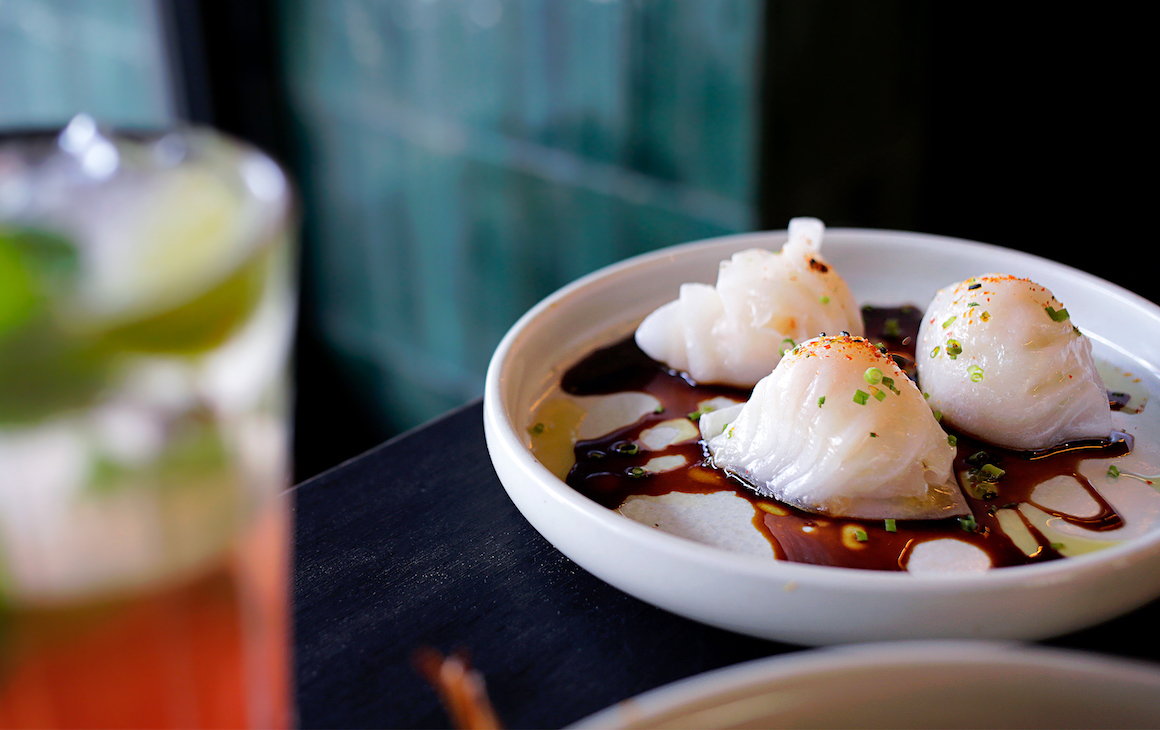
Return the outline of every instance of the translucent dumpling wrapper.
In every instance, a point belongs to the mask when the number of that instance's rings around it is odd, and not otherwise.
[[[1109,438],[1112,430],[1111,412],[1106,388],[1092,356],[1090,340],[1075,326],[1066,309],[1047,288],[1032,281],[1002,274],[985,274],[941,289],[930,303],[920,327],[917,360],[918,382],[948,426],[993,444],[1017,450],[1043,450],[1071,441]]]
[[[845,332],[861,336],[864,327],[861,312],[846,283],[819,253],[825,225],[814,218],[794,218],[789,225],[789,237],[780,252],[749,248],[720,263],[716,286],[692,282],[681,285],[678,298],[656,309],[639,326],[634,337],[644,353],[700,383],[716,383],[749,387],[771,372],[786,350],[807,339],[825,333]]]
[[[810,339],[787,353],[772,373],[758,382],[746,404],[700,416],[701,431],[713,465],[747,482],[756,492],[804,510],[837,517],[873,519],[933,519],[970,514],[953,472],[955,450],[921,393],[893,359],[862,337],[827,336]]]

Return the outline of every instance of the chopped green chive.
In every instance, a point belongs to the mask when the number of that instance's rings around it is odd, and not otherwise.
[[[932,358],[936,357],[939,353],[941,349],[941,346],[937,346],[932,349],[930,353],[930,357]]]
[[[901,394],[897,387],[895,386],[895,382],[893,378],[886,376],[882,377],[882,384],[893,392],[897,395]]]
[[[531,434],[536,435],[542,434],[546,429],[545,423],[538,422],[530,426],[528,430]]]
[[[871,388],[872,393],[877,400],[881,402],[886,398],[886,392],[882,390],[875,388]]]
[[[967,471],[967,479],[964,486],[974,498],[988,500],[995,499],[998,495],[995,483],[1005,475],[1005,471],[996,465],[997,459],[985,451],[977,451],[966,458],[967,464],[971,467]]]
[[[824,304],[828,304],[830,301],[830,297],[826,295],[822,295],[819,299],[819,302],[824,305]]]
[[[865,405],[870,397],[868,393],[859,389],[854,392],[853,401],[860,405]]]
[[[996,483],[1006,472],[992,464],[988,463],[979,468],[972,468],[967,471],[967,479],[964,487],[972,498],[984,500],[995,500],[999,495]]]
[[[897,532],[897,527],[895,518],[886,518],[884,522],[884,526],[886,531],[892,533]]]
[[[987,322],[992,318],[988,311],[985,311],[980,314],[980,318],[982,322]]]
[[[969,376],[971,381],[976,383],[981,382],[984,378],[984,372],[982,368],[976,365],[971,365],[968,369]]]
[[[1050,547],[1054,550],[1058,551],[1062,550],[1065,546],[1065,544],[1061,542],[1051,542]]]
[[[989,463],[983,465],[981,469],[990,479],[992,481],[996,481],[1005,475],[1005,471],[994,464]]]
[[[870,432],[869,435],[870,438],[877,438],[878,436],[879,435],[875,432]]]
[[[971,302],[966,305],[970,308],[976,307],[980,306],[978,302]]]
[[[864,380],[869,384],[874,385],[882,382],[883,374],[879,368],[875,367],[871,367],[866,369],[863,376]]]
[[[957,319],[957,315],[953,315],[943,322],[941,326],[943,329],[947,328]]]
[[[887,318],[884,323],[884,332],[887,336],[896,337],[901,335],[901,328],[898,320],[894,318]]]
[[[957,437],[952,434],[948,434],[947,437],[948,444],[953,447],[957,447]]]
[[[629,442],[620,442],[612,446],[612,449],[619,454],[624,455],[634,455],[639,453],[639,448],[635,443]]]
[[[972,469],[967,471],[967,478],[963,486],[968,495],[975,499],[991,501],[998,497],[998,492],[994,482],[988,479],[977,469]]]
[[[956,340],[950,338],[947,342],[946,352],[951,359],[956,359],[958,355],[962,353],[962,345]]]
[[[825,400],[825,395],[818,397],[817,404],[819,408],[824,404]]]
[[[698,421],[701,416],[714,410],[712,407],[708,407],[702,406],[696,411],[687,414],[687,417],[691,420]]]
[[[1108,477],[1116,478],[1120,476],[1121,472],[1114,464],[1109,466],[1106,473]]]
[[[978,465],[990,463],[995,463],[994,457],[993,457],[984,450],[979,450],[968,456],[967,461],[970,464],[978,466]]]
[[[864,542],[868,541],[868,535],[864,529],[858,528],[854,532],[855,539],[859,542]]]
[[[638,479],[644,477],[647,473],[644,468],[639,466],[635,466],[626,470],[626,473],[629,477]]]
[[[977,528],[977,523],[973,515],[958,518],[961,527],[964,531],[971,532],[975,531]]]
[[[787,351],[796,347],[796,344],[793,339],[787,337],[782,340],[781,344],[783,347],[779,351],[780,356],[784,356]],[[788,343],[788,347],[784,346]]]
[[[1064,308],[1057,310],[1048,305],[1045,309],[1052,320],[1056,322],[1063,322],[1069,319],[1069,312]]]

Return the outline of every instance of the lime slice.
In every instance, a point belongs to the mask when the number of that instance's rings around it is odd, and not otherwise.
[[[169,169],[150,176],[146,184],[124,196],[111,196],[81,224],[86,230],[86,272],[79,299],[68,316],[81,327],[90,330],[142,319],[176,307],[195,298],[219,282],[251,253],[242,244],[250,233],[244,194],[231,189],[227,181],[205,168],[192,166]]]
[[[79,297],[60,317],[75,334],[96,338],[100,350],[108,354],[118,351],[164,354],[190,354],[204,352],[223,343],[250,316],[261,297],[268,274],[270,239],[260,240],[257,220],[259,210],[245,192],[208,168],[193,165],[161,171],[149,179],[148,189],[134,189],[129,197],[110,200],[92,226],[85,281]]]
[[[100,339],[100,347],[106,350],[161,354],[193,354],[209,350],[221,344],[247,320],[261,299],[269,273],[271,252],[262,251],[225,280],[202,294],[173,308],[108,330]]]
[[[171,301],[189,296],[193,291],[218,278],[223,269],[228,269],[246,251],[235,251],[241,233],[243,200],[240,195],[228,189],[222,180],[207,170],[181,167],[165,177],[151,202],[153,207],[137,232],[140,240],[141,254],[137,261],[138,290],[142,303]]]

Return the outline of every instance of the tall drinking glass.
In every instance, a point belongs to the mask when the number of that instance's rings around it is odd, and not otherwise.
[[[292,192],[283,171],[266,156],[209,130],[193,128],[152,135],[107,134],[83,115],[60,132],[0,138],[0,727],[280,727],[292,724],[288,611],[289,520],[289,356],[295,310]]]

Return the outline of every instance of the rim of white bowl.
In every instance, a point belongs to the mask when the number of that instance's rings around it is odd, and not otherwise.
[[[633,256],[584,275],[540,301],[515,322],[497,346],[486,373],[484,393],[484,416],[500,443],[549,497],[583,518],[597,522],[625,538],[716,569],[746,574],[755,579],[817,584],[850,588],[880,588],[908,594],[955,593],[971,588],[1052,583],[1062,579],[1079,580],[1084,574],[1107,571],[1109,565],[1148,559],[1160,554],[1160,530],[1090,553],[1040,564],[997,568],[981,572],[960,572],[925,574],[806,564],[736,553],[659,531],[624,517],[581,494],[549,471],[527,448],[505,406],[504,368],[509,354],[518,341],[546,312],[577,296],[594,283],[631,274],[636,268],[662,258],[674,259],[705,247],[743,245],[749,240],[768,242],[787,235],[785,229],[728,235],[684,243]],[[869,228],[835,228],[826,230],[826,240],[874,236],[901,239],[925,247],[936,241],[996,253],[1048,268],[1116,296],[1124,304],[1152,317],[1160,332],[1160,307],[1124,288],[1076,268],[1035,255],[987,243],[932,234]]]
[[[730,693],[748,693],[781,681],[864,671],[929,666],[933,669],[987,667],[1064,673],[1077,679],[1098,676],[1106,681],[1118,680],[1141,688],[1160,683],[1160,665],[1146,660],[1102,654],[1086,650],[1039,645],[1016,641],[986,640],[921,640],[879,641],[819,647],[754,659],[672,681],[600,710],[568,726],[574,729],[603,727],[638,726],[654,717],[665,716]]]

